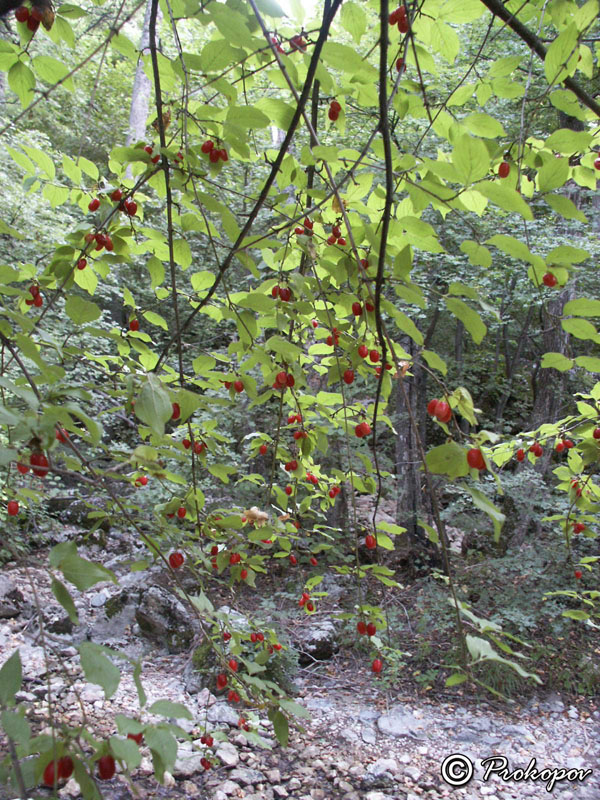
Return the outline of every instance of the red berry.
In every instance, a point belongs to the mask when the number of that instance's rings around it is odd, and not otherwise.
[[[220,157],[220,151],[221,150],[214,148],[210,150],[209,155],[209,159],[211,163],[216,163],[219,161]]]
[[[43,477],[47,474],[48,470],[48,460],[44,454],[38,451],[31,453],[30,459],[30,463],[32,466],[32,471],[36,476]]]
[[[317,328],[319,323],[318,322],[316,319],[313,319],[311,323],[313,327],[314,328],[316,329]]]
[[[293,490],[291,486],[289,485],[285,487],[285,493],[289,496],[292,494]]]
[[[294,233],[298,235],[304,235],[304,228],[300,227],[296,227],[294,230]]]
[[[43,299],[41,294],[37,294],[33,300],[33,305],[36,307],[41,307],[43,304]]]
[[[40,22],[33,15],[33,10],[26,22],[27,28],[31,31],[35,33],[39,26]]]
[[[498,168],[498,174],[500,178],[505,178],[509,175],[510,171],[510,163],[506,161],[502,161]]]
[[[161,155],[159,154],[158,154],[151,158],[151,162],[155,164],[161,159]]]
[[[279,296],[282,301],[287,302],[291,299],[291,291],[289,287],[284,287],[279,289]]]
[[[116,770],[115,758],[111,755],[104,755],[98,761],[98,775],[101,780],[108,780],[114,777]]]
[[[257,639],[257,634],[253,632],[250,636],[250,639],[252,643],[256,643]]]
[[[596,158],[594,162],[594,167],[596,170],[600,170],[600,158]]]
[[[189,449],[191,446],[191,442],[189,439],[185,438],[182,440],[182,444],[185,449]]]
[[[233,385],[236,392],[240,393],[244,391],[244,385],[242,381],[240,380],[236,380]]]
[[[367,631],[367,627],[365,622],[361,619],[357,624],[357,630],[360,635],[366,635]]]
[[[314,611],[314,606],[312,602],[308,602],[307,601],[306,606],[307,611],[312,612]]]
[[[359,346],[358,351],[358,355],[362,358],[366,358],[369,352],[367,346],[363,344]]]
[[[17,462],[17,469],[21,474],[25,474],[29,471],[29,467],[24,464]]]
[[[211,139],[207,140],[202,144],[201,149],[202,153],[207,154],[208,154],[212,151],[214,147],[214,143]]]
[[[372,363],[376,363],[380,360],[380,355],[378,351],[376,350],[371,350],[369,353],[369,359]]]
[[[370,302],[368,300],[365,304],[365,309],[366,307],[367,312],[372,312],[375,310],[375,306]]]
[[[237,672],[238,668],[238,664],[236,660],[232,658],[233,659],[230,659],[228,663],[229,667],[232,671]]]
[[[312,230],[313,228],[314,223],[307,217],[305,217],[303,224],[306,229]]]
[[[389,14],[389,25],[394,25],[398,23],[400,10],[399,11],[399,7]]]
[[[96,211],[100,206],[100,202],[99,198],[96,197],[91,200],[88,206],[89,211],[92,212]]]
[[[382,670],[382,663],[380,659],[375,659],[372,663],[372,671],[377,674],[381,672]]]
[[[577,580],[581,579],[582,575],[582,571],[580,570],[575,570],[574,575]]]
[[[396,61],[396,69],[399,73],[403,70],[404,66],[404,59],[399,57]]]
[[[336,100],[332,100],[330,104],[330,108],[337,112],[341,111],[341,107],[340,103]]]
[[[153,149],[152,145],[149,144],[143,147],[144,151],[151,155],[153,151]]]
[[[369,637],[374,636],[376,632],[376,626],[374,623],[370,622],[367,626],[366,631]]]
[[[77,262],[77,269],[82,270],[87,266],[87,260],[84,258],[80,258]]]
[[[143,740],[143,733],[129,733],[128,735],[127,733],[127,738],[132,740],[135,741],[140,746]]]
[[[124,209],[127,214],[132,217],[136,215],[137,209],[137,203],[133,199],[129,199],[124,202]]]
[[[132,319],[129,324],[129,329],[132,331],[138,331],[139,329],[139,320],[137,319]]]
[[[339,237],[337,240],[337,244],[342,247],[346,245],[346,239],[343,237]]]
[[[297,564],[297,559],[293,554],[289,556],[289,561],[292,566],[296,566]]]
[[[557,278],[552,273],[548,272],[543,275],[542,280],[545,286],[550,288],[554,287],[557,283]]]
[[[71,757],[67,755],[60,758],[58,762],[58,774],[59,778],[64,779],[68,779],[72,775],[74,768],[73,761]]]
[[[560,441],[556,444],[555,448],[556,452],[562,452],[565,448],[564,442]]]
[[[113,251],[114,249],[114,245],[110,236],[109,235],[105,235],[104,240],[104,245],[107,251]]]
[[[268,449],[266,444],[262,444],[259,448],[259,451],[261,455],[265,455],[266,454]]]
[[[248,575],[248,571],[246,569],[242,569],[240,575],[241,579],[244,580],[246,579]]]
[[[439,400],[435,398],[431,400],[430,400],[427,406],[427,411],[428,415],[433,416],[435,416],[435,413],[436,407],[439,401]]]
[[[272,288],[271,293],[271,294],[273,298],[277,298],[279,295],[280,291],[280,287],[277,285],[276,285]]]
[[[334,344],[334,340],[332,336],[328,336],[326,340],[326,344],[329,346],[333,346]]]
[[[343,374],[343,379],[345,383],[349,385],[353,383],[355,375],[353,370],[351,369],[347,369]]]
[[[326,239],[327,244],[332,245],[336,243],[337,239],[337,237],[332,234]]]
[[[480,449],[476,448],[470,448],[467,453],[467,460],[469,467],[480,470],[485,470],[486,466],[484,458],[482,453]]]
[[[355,431],[355,435],[359,438],[363,438],[367,436],[371,433],[371,429],[370,425],[366,422],[361,422],[356,426]]]
[[[23,23],[28,21],[29,15],[29,11],[28,7],[24,6],[19,6],[15,11],[15,16],[18,22]]]
[[[114,201],[120,201],[123,195],[123,192],[121,188],[116,188],[110,195],[110,199]]]
[[[185,507],[182,506],[178,508],[177,513],[178,518],[183,519],[186,515],[187,511]]]
[[[600,440],[600,428],[595,428],[592,435],[593,435],[593,438],[597,440]]]
[[[562,443],[566,449],[570,449],[575,446],[573,441],[572,441],[568,439],[564,439]]]
[[[181,414],[180,406],[177,402],[173,402],[172,405],[172,419],[175,420],[179,419]]]
[[[210,770],[211,766],[211,762],[205,757],[200,758],[200,762],[202,766],[206,771]]]
[[[516,453],[516,457],[517,461],[522,462],[525,458],[525,451],[521,448],[519,449],[518,449]]]
[[[224,632],[222,637],[224,642],[228,642],[231,638],[231,633],[229,632]]]
[[[49,787],[53,787],[55,783],[55,779],[59,779],[58,762],[54,761],[49,762],[44,770],[43,777],[43,781],[44,785]]]
[[[358,302],[354,302],[352,305],[352,312],[355,316],[359,316],[362,315],[363,311],[362,305]]]
[[[365,546],[369,549],[375,549],[376,547],[376,540],[374,535],[370,534],[368,534],[365,538]]]
[[[219,690],[224,689],[227,684],[227,676],[223,673],[221,673],[217,675],[216,683]]]
[[[7,505],[7,511],[8,515],[12,516],[16,516],[19,511],[19,503],[14,500],[10,500]]]
[[[586,527],[584,523],[580,522],[577,522],[573,524],[573,532],[576,534],[582,533],[585,529]]]
[[[211,548],[210,554],[213,556],[215,556],[218,554],[219,550],[218,546],[217,545],[213,545]]]
[[[452,412],[449,404],[444,401],[438,401],[435,408],[435,415],[437,419],[441,422],[446,423],[450,420],[452,416]]]
[[[206,445],[202,442],[197,441],[195,442],[194,443],[194,453],[200,455],[206,449]]]
[[[286,383],[287,387],[292,388],[294,387],[295,383],[295,379],[293,375],[289,373],[288,374],[286,378]]]
[[[229,160],[227,152],[225,148],[223,148],[219,150],[219,157],[222,161],[226,162]]]
[[[312,566],[316,566],[318,565],[318,561],[317,560],[313,555],[309,560]]]

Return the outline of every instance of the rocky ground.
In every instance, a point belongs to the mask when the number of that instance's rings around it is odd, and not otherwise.
[[[157,575],[120,570],[118,553],[103,561],[120,575],[119,585],[101,583],[85,593],[73,592],[81,623],[74,629],[51,593],[48,575],[41,566],[5,568],[0,579],[0,664],[19,647],[25,680],[18,698],[27,708],[28,718],[36,731],[46,728],[49,701],[56,723],[78,724],[85,712],[87,726],[101,737],[115,734],[115,713],[139,714],[131,664],[122,661],[120,685],[108,701],[99,686],[85,682],[76,645],[85,640],[108,644],[143,660],[143,682],[149,704],[161,697],[187,705],[194,719],[176,721],[188,734],[180,740],[177,762],[161,786],[154,780],[149,751],[142,746],[143,760],[129,780],[123,773],[100,785],[104,797],[115,800],[135,797],[268,800],[287,798],[305,800],[415,800],[422,798],[496,799],[557,797],[563,800],[598,800],[600,796],[600,709],[591,701],[574,704],[555,695],[534,697],[525,705],[494,704],[448,696],[448,701],[381,689],[375,678],[349,654],[315,650],[310,664],[299,671],[297,701],[310,710],[311,718],[298,720],[303,729],[291,730],[288,748],[277,745],[271,722],[256,712],[260,745],[237,726],[240,712],[190,679],[190,642],[196,634],[185,610],[157,584]],[[480,760],[504,756],[508,772],[526,768],[534,758],[536,769],[562,770],[551,793],[545,788],[553,773],[519,781],[504,774],[486,774]],[[164,636],[178,627],[191,636],[179,652],[167,652]],[[459,784],[463,765],[446,760],[458,754],[474,763],[474,777],[464,785],[450,785],[443,776]],[[215,734],[211,769],[205,772],[199,760],[208,754],[199,737],[208,729]],[[74,800],[81,795],[73,778],[58,793]],[[47,638],[40,636],[36,606],[44,613]],[[51,797],[51,790],[31,788],[30,797]],[[0,800],[12,800],[16,794],[0,787]],[[144,638],[139,624],[150,617],[148,635]],[[146,596],[151,587],[155,603],[150,605]],[[90,548],[89,557],[98,556],[99,549]],[[580,771],[593,770],[583,781]],[[331,629],[324,619],[322,632]],[[4,755],[7,741],[0,739]]]

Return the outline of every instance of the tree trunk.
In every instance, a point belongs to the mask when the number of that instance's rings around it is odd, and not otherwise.
[[[139,45],[140,55],[136,70],[132,92],[128,131],[126,141],[128,146],[135,142],[145,140],[146,126],[149,110],[149,102],[152,85],[144,71],[142,57],[149,54],[149,30],[152,0],[148,0],[145,13],[142,32]],[[157,13],[157,25],[162,18],[162,13],[159,6]]]

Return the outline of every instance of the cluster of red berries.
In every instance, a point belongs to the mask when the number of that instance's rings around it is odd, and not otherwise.
[[[132,217],[137,213],[137,204],[131,196],[122,201],[123,192],[121,188],[116,188],[109,196],[111,200],[119,203],[119,210]],[[88,205],[88,209],[91,213],[97,211],[100,206],[100,200],[98,197],[94,197]],[[94,234],[88,234],[86,237],[86,242],[90,243],[93,238],[96,238]],[[101,249],[101,247],[97,247],[96,249]],[[112,247],[106,249],[113,249]]]
[[[293,435],[294,440],[298,441],[305,438],[308,438],[308,434],[306,431],[300,430],[299,431],[295,431]]]
[[[573,441],[569,439],[562,439],[557,442],[555,446],[556,453],[561,451],[570,449],[575,446]]]
[[[43,298],[40,292],[40,288],[37,284],[33,284],[29,287],[29,291],[31,295],[31,298],[27,298],[25,301],[27,305],[31,306],[40,307],[43,305]]]
[[[409,31],[409,25],[407,9],[405,5],[402,5],[389,14],[389,24],[393,26],[397,24],[400,32],[404,34]]]
[[[277,373],[275,380],[272,386],[272,388],[276,389],[293,388],[295,384],[295,379],[293,374],[289,373],[284,370]]]
[[[270,36],[270,40],[273,45],[278,53],[285,53],[285,52],[281,45],[279,38],[275,35],[274,34]]]
[[[306,592],[304,592],[298,602],[299,607],[305,607],[308,612],[314,612],[314,604],[310,600],[310,595]]]
[[[535,456],[539,458],[542,454],[543,450],[541,446],[538,442],[536,442],[530,446],[529,451],[530,452],[532,452]]]
[[[308,471],[307,470],[306,479],[308,483],[309,481],[312,485],[317,486],[318,484],[318,478],[312,472]]]
[[[346,245],[346,239],[342,236],[342,232],[339,224],[332,225],[332,227],[330,236],[326,240],[327,244],[332,245],[336,244],[342,247]]]
[[[194,453],[199,455],[203,453],[207,448],[205,443],[201,441],[194,441],[193,445]],[[185,449],[189,449],[192,445],[192,443],[189,439],[185,438],[182,440],[182,444]]]
[[[375,349],[369,350],[366,344],[362,343],[358,348],[358,355],[362,358],[366,360],[367,356],[372,363],[377,363],[380,358],[379,352]]]
[[[328,117],[331,121],[335,122],[339,117],[341,111],[341,107],[340,103],[336,100],[332,100],[329,106],[328,113]]]
[[[240,562],[241,560],[241,556],[239,553],[233,552],[235,553],[231,553],[229,560],[230,565],[234,565]]]
[[[333,499],[341,492],[341,488],[339,486],[335,485],[329,490],[329,494],[328,492],[330,498]]]
[[[114,244],[109,234],[98,231],[100,232],[86,234],[85,239],[86,244],[90,244],[95,241],[96,244],[95,251],[100,251],[104,248],[108,251],[114,251]],[[81,269],[85,267],[87,263],[81,267],[78,261],[78,268]]]
[[[32,32],[35,33],[39,27],[43,15],[39,8],[34,6],[31,10],[25,6],[20,6],[15,11],[15,16],[18,22],[26,24],[28,29]]]
[[[432,399],[428,404],[427,408],[427,412],[430,416],[435,417],[441,422],[445,423],[449,422],[452,416],[452,412],[448,403],[444,401],[436,399]]]
[[[377,629],[375,624],[371,622],[367,624],[362,620],[357,623],[357,630],[359,634],[363,635],[367,635],[370,637],[375,635]]]
[[[289,472],[297,471],[298,467],[298,462],[296,459],[292,459],[294,460],[289,461],[285,464],[284,469]]]
[[[58,780],[66,780],[72,775],[74,768],[73,759],[69,756],[63,756],[58,761],[54,761],[49,762],[44,770],[43,777],[43,784],[48,787],[53,787]]]
[[[326,339],[326,344],[329,346],[339,346],[339,331],[335,326],[332,330],[332,335],[329,335]]]
[[[136,478],[135,483],[136,486],[145,486],[148,484],[148,480],[149,480],[147,476],[143,475]]]
[[[153,149],[152,145],[149,144],[144,146],[144,151],[148,153],[151,157],[151,162],[155,164],[160,160],[161,156],[160,154],[151,155],[153,154]]]
[[[289,41],[292,50],[296,50],[300,52],[306,52],[306,47],[307,43],[303,36],[299,34],[291,38]]]
[[[240,701],[240,697],[238,693],[234,690],[230,689],[228,693],[228,701],[232,703],[236,703]]]
[[[295,227],[294,233],[298,235],[312,236],[314,232],[313,227],[314,223],[308,218],[310,217],[305,217],[303,224],[303,227]]]
[[[208,747],[212,747],[214,743],[214,741],[213,737],[209,734],[203,734],[200,738],[200,742]]]
[[[219,148],[215,147],[215,143],[210,138],[201,145],[201,152],[209,157],[209,161],[212,163],[216,163],[220,160],[226,162],[229,160],[227,150],[224,148]]]
[[[467,453],[467,462],[470,468],[480,470],[484,470],[487,468],[483,454],[481,450],[477,448],[470,448]]]
[[[585,523],[581,522],[574,522],[573,525],[573,533],[575,534],[579,534],[583,532],[586,528],[586,527]]]
[[[276,285],[272,288],[271,293],[272,297],[276,299],[278,296],[282,301],[287,302],[291,299],[292,295],[291,289],[288,287],[281,287],[278,285]]]
[[[369,424],[365,421],[358,424],[355,428],[355,433],[356,437],[361,438],[368,436],[371,432],[371,428]]]

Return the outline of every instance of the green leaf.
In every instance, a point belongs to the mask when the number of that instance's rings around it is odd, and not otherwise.
[[[51,84],[55,84],[62,81],[62,87],[72,92],[74,87],[71,79],[63,80],[68,74],[70,70],[64,63],[50,56],[41,55],[35,57],[32,62],[33,68],[42,81]]]
[[[487,328],[476,311],[475,311],[463,301],[457,298],[451,297],[445,297],[445,303],[449,310],[462,322],[476,344],[480,344],[487,332]]]
[[[137,768],[140,765],[142,756],[139,746],[133,740],[112,735],[109,739],[109,744],[111,752],[117,759],[124,762],[130,770]]]
[[[542,368],[553,368],[559,371],[566,371],[573,368],[574,364],[573,360],[568,358],[561,353],[553,352],[545,352],[542,358],[541,365]]]
[[[549,47],[546,53],[544,64],[546,79],[550,85],[558,83],[574,71],[577,58],[578,31],[574,23],[570,23],[556,38]],[[566,64],[570,65],[565,70]],[[575,60],[575,64],[571,63]]]
[[[67,611],[69,618],[74,625],[79,625],[79,620],[77,610],[69,592],[62,582],[53,576],[51,586],[53,594],[62,607]]]
[[[505,136],[505,132],[501,123],[493,117],[485,113],[472,113],[461,121],[464,126],[473,134],[486,138],[496,138],[501,136]],[[487,147],[485,149],[487,154]]]
[[[446,363],[438,354],[433,351],[427,350],[423,350],[421,354],[424,359],[427,363],[430,368],[439,370],[443,375],[447,375],[447,367]]]
[[[76,295],[69,295],[65,303],[65,310],[70,319],[77,325],[85,324],[93,321],[97,319],[101,316],[101,310],[95,303],[88,301]]]
[[[424,529],[427,533],[430,541],[435,544],[439,544],[439,536],[437,530],[428,524],[421,520],[417,520],[417,524]]]
[[[465,450],[458,444],[452,441],[436,447],[430,450],[426,455],[426,464],[428,469],[435,474],[447,474],[450,478],[463,477],[469,474],[469,467],[465,455]]]
[[[175,238],[173,242],[174,257],[175,263],[185,270],[192,264],[192,256],[191,249],[187,241],[182,238]]]
[[[487,269],[492,266],[492,257],[490,251],[485,247],[472,240],[466,240],[461,243],[460,249],[469,256],[470,263],[475,266],[482,266]]]
[[[547,264],[558,263],[563,263],[567,264],[578,263],[587,260],[591,255],[585,250],[567,245],[560,245],[549,252],[546,258]]]
[[[147,710],[150,713],[165,717],[171,717],[177,719],[184,719],[193,720],[194,718],[191,712],[182,704],[162,699],[154,702]]]
[[[467,680],[468,676],[464,673],[454,673],[447,678],[445,682],[445,687],[450,687],[461,684]]]
[[[23,148],[33,162],[37,164],[45,177],[52,181],[55,177],[55,169],[54,164],[50,157],[43,151],[39,149],[23,145]]]
[[[494,529],[494,538],[497,543],[500,537],[502,527],[505,521],[506,517],[482,492],[475,488],[464,483],[461,487],[470,494],[473,500],[474,505],[488,515],[492,521]]]
[[[600,300],[585,298],[577,298],[566,303],[563,308],[563,314],[568,315],[584,316],[586,317],[590,316],[593,317],[600,316]]]
[[[158,435],[163,435],[165,423],[172,417],[172,404],[168,394],[159,378],[151,372],[147,378],[136,400],[135,407],[136,416],[145,423]]]
[[[562,328],[568,333],[579,339],[598,341],[598,335],[593,324],[585,319],[572,318],[568,319],[562,319],[561,324]]]
[[[583,212],[578,209],[570,199],[561,195],[549,194],[544,197],[545,202],[558,214],[565,219],[574,219],[583,223],[587,223],[587,218]]]
[[[10,69],[8,73],[8,83],[11,90],[18,96],[23,108],[27,107],[33,100],[33,94],[36,83],[35,75],[22,61],[18,61]]]
[[[562,612],[562,616],[573,619],[578,620],[586,620],[590,618],[590,614],[582,609],[570,609]]]
[[[22,681],[22,665],[18,648],[4,663],[0,669],[0,701],[3,705],[12,706],[15,701],[15,695],[21,689]]]
[[[66,580],[74,584],[79,591],[85,591],[100,582],[111,581],[116,584],[117,580],[113,572],[107,569],[101,565],[87,560],[74,553],[61,560],[59,566]]]
[[[495,651],[487,640],[467,634],[466,639],[466,643],[469,651],[474,661],[489,660],[503,663],[510,667],[523,677],[532,678],[538,683],[542,683],[539,677],[522,669],[520,665],[501,656]]]
[[[569,159],[564,157],[560,158],[552,157],[538,172],[538,185],[540,192],[548,192],[563,186],[568,179],[569,175]]]
[[[279,701],[279,706],[289,713],[295,716],[302,718],[310,718],[310,712],[304,707],[293,701],[285,699]]]
[[[600,373],[600,358],[596,357],[584,356],[578,356],[575,360],[576,364],[581,367],[592,373]]]
[[[466,186],[486,176],[489,170],[490,160],[487,148],[482,141],[467,134],[463,134],[459,139],[454,148],[452,155],[452,159],[458,177]]]
[[[367,26],[367,18],[365,12],[361,6],[354,2],[343,2],[341,13],[341,22],[342,26],[352,37],[355,43],[358,44],[366,30]]]
[[[1,726],[8,737],[14,741],[17,745],[25,745],[31,740],[31,728],[24,716],[25,709],[22,709],[21,712],[12,712],[7,710],[3,710],[0,718],[1,722]]]
[[[268,714],[269,718],[273,724],[275,734],[280,745],[284,748],[288,746],[289,732],[289,727],[287,717],[278,709],[270,709]]]
[[[160,315],[154,312],[150,311],[143,311],[143,317],[151,324],[160,327],[163,329],[168,331],[168,325],[165,319]]]
[[[161,782],[165,770],[171,771],[175,762],[177,754],[177,741],[171,732],[162,728],[146,728],[144,735],[146,745],[151,749],[153,757],[153,762],[157,779]]]
[[[101,686],[107,699],[111,698],[117,689],[120,681],[120,671],[105,654],[107,649],[100,645],[90,642],[82,642],[79,646],[79,650],[81,661],[81,666],[85,674],[86,679],[90,682]]]
[[[579,152],[584,153],[588,151],[593,138],[592,134],[584,131],[574,131],[570,129],[561,128],[550,135],[546,140],[546,146],[551,150],[559,152],[565,155],[573,155]]]
[[[521,195],[516,192],[513,188],[503,183],[487,181],[478,184],[477,189],[493,203],[506,211],[518,213],[522,217],[527,220],[533,220],[533,215],[531,210]]]
[[[192,59],[191,54],[185,53],[183,57],[188,68],[201,71],[205,73],[220,72],[236,60],[237,51],[224,39],[220,39],[217,41],[211,41],[204,45],[199,57],[194,55]]]
[[[230,106],[227,117],[227,123],[245,129],[258,129],[268,127],[270,120],[263,112],[252,106]]]

